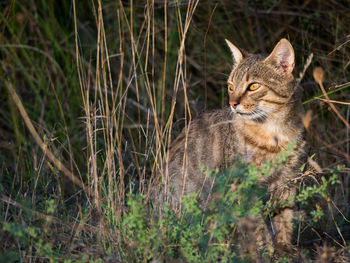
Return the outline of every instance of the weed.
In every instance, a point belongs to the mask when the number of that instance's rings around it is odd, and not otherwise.
[[[304,88],[303,98],[305,110],[313,110],[307,123],[311,161],[302,168],[295,183],[299,184],[299,193],[293,200],[302,211],[295,221],[296,247],[300,258],[321,260],[324,253],[330,261],[335,257],[346,263],[349,244],[349,148],[348,69],[350,57],[348,47],[349,4],[343,1],[305,1],[292,5],[286,1],[101,1],[29,1],[6,1],[0,3],[0,218],[0,261],[51,262],[147,261],[167,259],[212,262],[216,260],[236,262],[253,261],[255,256],[268,259],[269,251],[261,251],[259,255],[239,244],[250,241],[241,233],[239,223],[254,215],[263,214],[267,222],[276,208],[268,199],[268,193],[257,183],[260,176],[265,176],[279,167],[279,163],[268,163],[260,169],[238,163],[234,169],[222,172],[210,171],[210,176],[215,176],[216,184],[208,200],[208,210],[203,211],[193,196],[184,199],[184,211],[180,217],[165,206],[159,215],[148,204],[158,174],[166,174],[164,160],[169,156],[169,146],[178,133],[202,110],[224,107],[227,103],[226,82],[231,65],[231,56],[224,44],[225,38],[253,53],[268,51],[282,37],[289,38],[296,50],[296,73],[303,72],[300,84]],[[325,72],[316,83],[309,69],[321,65]],[[288,262],[287,258],[280,257],[278,262]]]

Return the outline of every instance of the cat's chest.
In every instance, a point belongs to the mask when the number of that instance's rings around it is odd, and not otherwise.
[[[247,144],[243,144],[245,145],[242,145],[240,151],[236,153],[243,159],[242,161],[246,163],[254,163],[259,166],[264,163],[268,160],[272,160],[277,157],[277,156],[279,152],[273,152],[267,151],[264,149]]]
[[[273,127],[266,125],[251,125],[247,125],[241,129],[238,133],[236,152],[242,158],[244,162],[248,163],[252,162],[259,165],[267,161],[276,158],[280,152],[284,150],[293,138],[293,132],[284,130],[277,127]]]

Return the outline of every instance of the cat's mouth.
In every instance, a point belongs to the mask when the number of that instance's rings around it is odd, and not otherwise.
[[[239,109],[234,109],[231,105],[230,107],[232,111],[232,112],[238,115],[242,118],[246,120],[252,120],[260,122],[265,121],[268,116],[268,112],[265,111],[257,107],[251,112],[244,112]]]

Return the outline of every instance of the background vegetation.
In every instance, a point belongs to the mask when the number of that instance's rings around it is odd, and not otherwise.
[[[170,211],[164,210],[160,218],[148,206],[153,184],[162,170],[170,142],[188,122],[204,110],[227,106],[226,81],[233,61],[225,44],[224,38],[252,53],[270,52],[281,37],[289,38],[295,50],[296,58],[295,76],[300,76],[305,110],[311,110],[304,118],[310,146],[308,169],[302,169],[298,178],[300,193],[296,202],[304,211],[295,224],[295,248],[294,259],[287,255],[279,261],[292,261],[345,262],[349,257],[350,225],[350,184],[348,167],[350,155],[349,125],[350,11],[350,1],[320,1],[230,0],[172,1],[159,0],[137,1],[44,1],[34,0],[22,1],[8,0],[0,3],[0,172],[0,261],[9,262],[69,262],[76,261],[127,262],[177,259],[191,262],[216,261],[271,260],[270,255],[256,255],[248,249],[250,240],[242,241],[235,227],[240,218],[247,218],[242,209],[252,214],[274,210],[260,200],[264,193],[255,188],[254,179],[261,171],[243,167],[231,174],[239,176],[245,187],[239,191],[242,202],[223,198],[218,207],[226,207],[228,201],[232,206],[229,210],[216,209],[203,213],[194,200],[187,200],[183,217],[179,218]],[[224,186],[218,191],[225,196],[225,186],[238,183],[226,173]],[[324,73],[313,78],[313,70],[320,65]],[[247,252],[238,243],[246,245]]]

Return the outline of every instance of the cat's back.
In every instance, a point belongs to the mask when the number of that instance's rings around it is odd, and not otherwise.
[[[227,139],[227,135],[230,130],[234,131],[234,116],[229,108],[220,109],[204,112],[196,118],[190,121],[187,125],[173,142],[170,148],[170,156],[169,165],[177,161],[180,157],[182,162],[184,152],[188,155],[187,159],[196,159],[200,161],[207,161],[208,158],[213,159],[218,159],[219,152],[223,152],[219,145],[222,145],[224,139]],[[191,166],[194,165],[192,161]]]
[[[202,113],[199,117],[190,121],[171,145],[169,158],[167,163],[168,165],[167,177],[169,181],[169,190],[171,193],[171,200],[174,207],[178,206],[180,197],[184,194],[190,194],[196,192],[204,186],[210,184],[211,179],[205,177],[205,173],[201,172],[202,168],[214,170],[214,169],[221,168],[228,149],[226,145],[233,146],[234,134],[234,116],[228,107],[223,109],[215,110]]]

